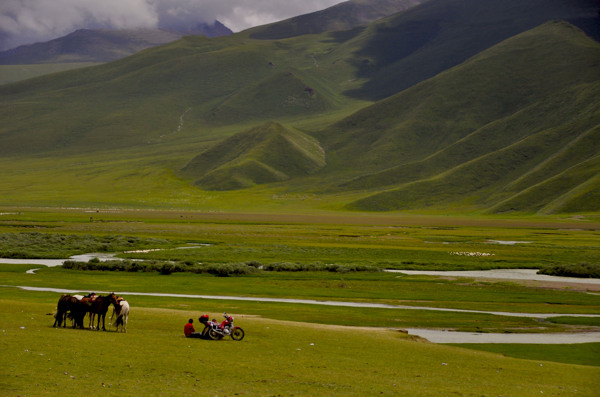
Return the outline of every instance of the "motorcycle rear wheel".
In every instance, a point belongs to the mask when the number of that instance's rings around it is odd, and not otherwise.
[[[218,340],[222,339],[223,336],[215,330],[211,329],[208,334],[209,334],[209,337],[213,340]]]
[[[244,338],[245,334],[244,330],[243,329],[238,327],[239,328],[234,328],[231,333],[231,338],[236,341],[240,341]]]

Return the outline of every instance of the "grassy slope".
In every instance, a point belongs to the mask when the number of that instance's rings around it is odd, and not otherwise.
[[[586,64],[574,48],[596,47],[577,33],[556,26],[555,35],[547,34],[545,47],[534,53],[539,59],[530,60],[531,51],[513,48],[516,64],[507,68],[499,50],[477,58],[424,84],[352,116],[317,137],[328,151],[326,172],[299,178],[247,155],[242,169],[229,167],[212,188],[255,186],[250,190],[213,194],[188,185],[175,174],[192,158],[224,138],[268,120],[276,120],[293,130],[309,135],[338,120],[365,104],[342,94],[361,86],[368,76],[360,73],[361,67],[380,67],[361,61],[361,52],[375,37],[385,38],[385,29],[373,28],[272,41],[252,39],[246,33],[213,40],[193,36],[113,63],[0,87],[2,96],[0,136],[3,172],[4,204],[57,204],[149,206],[228,208],[339,208],[369,193],[421,180],[422,186],[411,185],[408,193],[419,197],[404,205],[395,193],[355,204],[353,208],[372,209],[425,208],[433,204],[447,208],[458,198],[468,197],[467,210],[486,208],[555,211],[579,209],[597,210],[589,204],[597,185],[589,170],[577,171],[577,183],[569,188],[563,182],[547,202],[521,202],[522,187],[566,172],[565,163],[543,157],[559,158],[551,147],[535,154],[521,184],[478,184],[495,189],[482,195],[469,186],[460,191],[456,182],[468,181],[496,151],[494,168],[519,150],[520,135],[513,132],[527,129],[532,135],[528,150],[553,136],[558,138],[551,146],[570,145],[578,155],[569,159],[571,166],[590,164],[563,132],[587,131],[587,142],[596,142],[594,99],[598,87],[588,82],[589,72],[566,73],[569,69],[543,61],[555,57],[550,45],[557,36],[563,52]],[[446,192],[432,201],[421,200],[450,166],[455,167]],[[321,197],[306,193],[318,190],[331,192]],[[576,114],[569,125],[553,127]],[[518,77],[518,89],[506,89]],[[281,181],[270,185],[254,185],[258,182]],[[544,73],[552,86],[538,77]],[[275,203],[271,197],[287,197]],[[341,189],[336,186],[353,180]]]
[[[597,63],[600,58],[600,46],[569,25],[561,23],[550,23],[498,45],[460,66],[358,113],[337,126],[334,133],[327,131],[327,136],[336,136],[336,141],[324,146],[336,153],[336,158],[354,160],[357,151],[366,151],[364,169],[378,167],[384,170],[348,183],[353,189],[396,185],[401,187],[358,202],[353,208],[366,209],[394,209],[455,203],[463,198],[485,205],[548,179],[579,165],[582,170],[577,179],[554,184],[550,194],[528,196],[527,209],[538,209],[553,199],[564,194],[595,175],[595,161],[599,118],[597,99],[600,87],[597,74]],[[405,163],[386,170],[393,163]],[[518,177],[522,184],[511,183]],[[522,203],[515,208],[524,209]]]
[[[185,116],[185,136],[192,139],[205,129],[240,123],[247,124],[262,118],[306,118],[317,113],[336,111],[351,102],[339,95],[341,79],[351,77],[351,66],[343,63],[335,65],[318,65],[316,57],[332,48],[328,35],[291,39],[286,42],[251,40],[242,34],[213,40],[200,37],[189,37],[171,44],[147,50],[128,58],[96,67],[26,81],[0,87],[3,100],[0,115],[5,122],[0,130],[1,154],[28,153],[53,150],[95,151],[110,148],[143,145],[148,143],[169,141],[180,126],[181,117]]]
[[[465,344],[459,345],[470,349],[486,351],[506,355],[504,356],[547,361],[555,361],[581,365],[592,365],[596,366],[600,365],[598,358],[600,355],[600,343],[589,343],[591,344],[569,345],[571,346],[561,345],[550,345],[496,344]]]
[[[577,390],[577,395],[594,396],[598,370],[594,367],[515,359],[487,353],[417,342],[401,334],[389,331],[368,331],[338,327],[320,327],[248,317],[231,306],[237,324],[245,329],[246,337],[242,342],[187,340],[182,335],[182,326],[189,318],[205,312],[216,316],[208,307],[180,306],[177,310],[140,307],[141,300],[133,304],[126,334],[50,328],[51,317],[44,314],[53,310],[57,294],[37,293],[17,293],[11,299],[3,298],[4,310],[1,315],[6,355],[17,358],[6,363],[0,371],[2,392],[6,394],[34,395],[55,395],[57,391],[74,394],[86,390],[87,395],[105,395],[112,392],[121,395],[178,395],[190,393],[218,395],[271,395],[284,394],[305,395],[362,396],[375,393],[385,395],[494,394],[510,395],[559,394]]]
[[[54,63],[46,64],[14,65],[0,65],[0,84],[6,84],[28,79],[52,73],[96,65],[99,63],[83,62],[74,62],[72,63]]]
[[[3,197],[5,204],[62,203],[85,205],[161,206],[219,208],[225,203],[232,208],[270,208],[272,192],[244,192],[221,195],[203,192],[175,176],[175,172],[214,142],[253,126],[257,121],[229,120],[226,115],[264,113],[264,103],[277,104],[268,89],[282,93],[278,100],[281,112],[272,116],[300,126],[315,127],[347,115],[360,105],[361,101],[350,101],[339,94],[340,89],[353,84],[351,66],[344,62],[323,64],[321,59],[331,53],[336,44],[329,35],[272,42],[249,40],[244,34],[215,40],[189,37],[179,42],[145,51],[135,56],[95,68],[76,71],[1,87],[4,101],[0,110],[4,123],[0,129]],[[291,95],[318,105],[316,109],[281,102],[287,90],[280,81],[288,81]],[[266,93],[262,100],[257,100],[253,86]],[[305,117],[320,109],[328,110],[314,119]],[[311,96],[306,87],[314,89]],[[227,107],[234,102],[238,108]],[[248,202],[249,195],[257,198]]]
[[[193,159],[183,170],[184,175],[197,179],[196,184],[210,190],[226,190],[249,187],[255,184],[286,180],[291,177],[304,175],[312,173],[325,165],[324,151],[314,139],[298,131],[288,129],[278,123],[267,123],[231,137]]]
[[[363,64],[362,75],[370,77],[368,83],[350,94],[365,98],[380,99],[410,87],[462,62],[482,51],[504,40],[533,28],[550,20],[570,20],[584,22],[580,17],[596,18],[598,9],[595,4],[586,0],[565,1],[561,0],[494,0],[482,2],[478,0],[432,0],[408,10],[407,12],[392,16],[369,26],[368,30],[356,40],[360,42],[357,57],[371,61]]]

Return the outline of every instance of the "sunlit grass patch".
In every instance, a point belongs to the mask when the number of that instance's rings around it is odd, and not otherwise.
[[[187,319],[207,312],[214,317],[218,314],[207,310],[161,309],[133,305],[127,334],[123,333],[51,328],[51,317],[45,314],[53,303],[50,294],[26,293],[17,301],[2,297],[1,302],[6,309],[0,313],[3,353],[12,359],[5,362],[0,371],[2,393],[26,395],[54,395],[58,393],[79,393],[84,389],[88,395],[124,395],[157,394],[170,395],[192,392],[202,395],[207,390],[219,394],[272,395],[276,394],[362,396],[374,393],[386,395],[433,395],[459,393],[522,395],[558,393],[577,390],[580,395],[594,395],[598,368],[508,358],[497,355],[415,341],[405,334],[383,329],[369,329],[283,322],[249,316],[235,308],[236,322],[246,330],[246,338],[241,342],[226,340],[216,342],[184,339],[182,329]]]
[[[596,366],[600,366],[600,343],[586,343],[582,344],[560,345],[543,345],[537,344],[533,345],[515,344],[456,344],[453,346],[461,346],[471,349],[485,351],[502,354],[506,356],[511,357],[535,360],[552,361],[571,364]]]

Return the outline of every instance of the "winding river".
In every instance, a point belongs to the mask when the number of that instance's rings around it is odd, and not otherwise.
[[[599,318],[600,314],[532,313],[522,313],[491,311],[484,311],[418,306],[396,305],[362,302],[324,301],[319,300],[230,296],[160,293],[150,293],[119,291],[113,291],[119,295],[130,296],[151,296],[219,300],[270,302],[333,306],[433,311],[469,313],[474,314],[489,314],[503,316],[523,317],[543,319],[554,317],[590,317]],[[537,344],[564,344],[600,342],[600,332],[552,334],[505,334],[457,332],[415,328],[407,330],[409,334],[419,336],[435,343],[514,343]],[[579,279],[539,275],[533,269],[500,269],[485,271],[425,271],[389,270],[396,273],[459,277],[531,280],[595,284],[600,284],[600,279]],[[0,264],[27,264],[35,266],[46,266],[50,267],[62,265],[65,259],[6,259],[0,258]],[[81,291],[57,288],[0,285],[1,288],[19,288],[24,290],[75,294],[85,292]],[[93,258],[104,260],[114,259],[116,254],[85,254],[72,257],[68,260],[87,261]],[[34,268],[26,272],[31,273],[38,269]],[[98,293],[108,293],[108,291],[94,291]]]

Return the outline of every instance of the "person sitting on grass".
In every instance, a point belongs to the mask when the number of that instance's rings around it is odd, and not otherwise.
[[[184,325],[184,333],[186,337],[193,338],[202,338],[202,334],[198,332],[195,332],[195,329],[193,325],[193,319],[189,319],[188,323]]]

